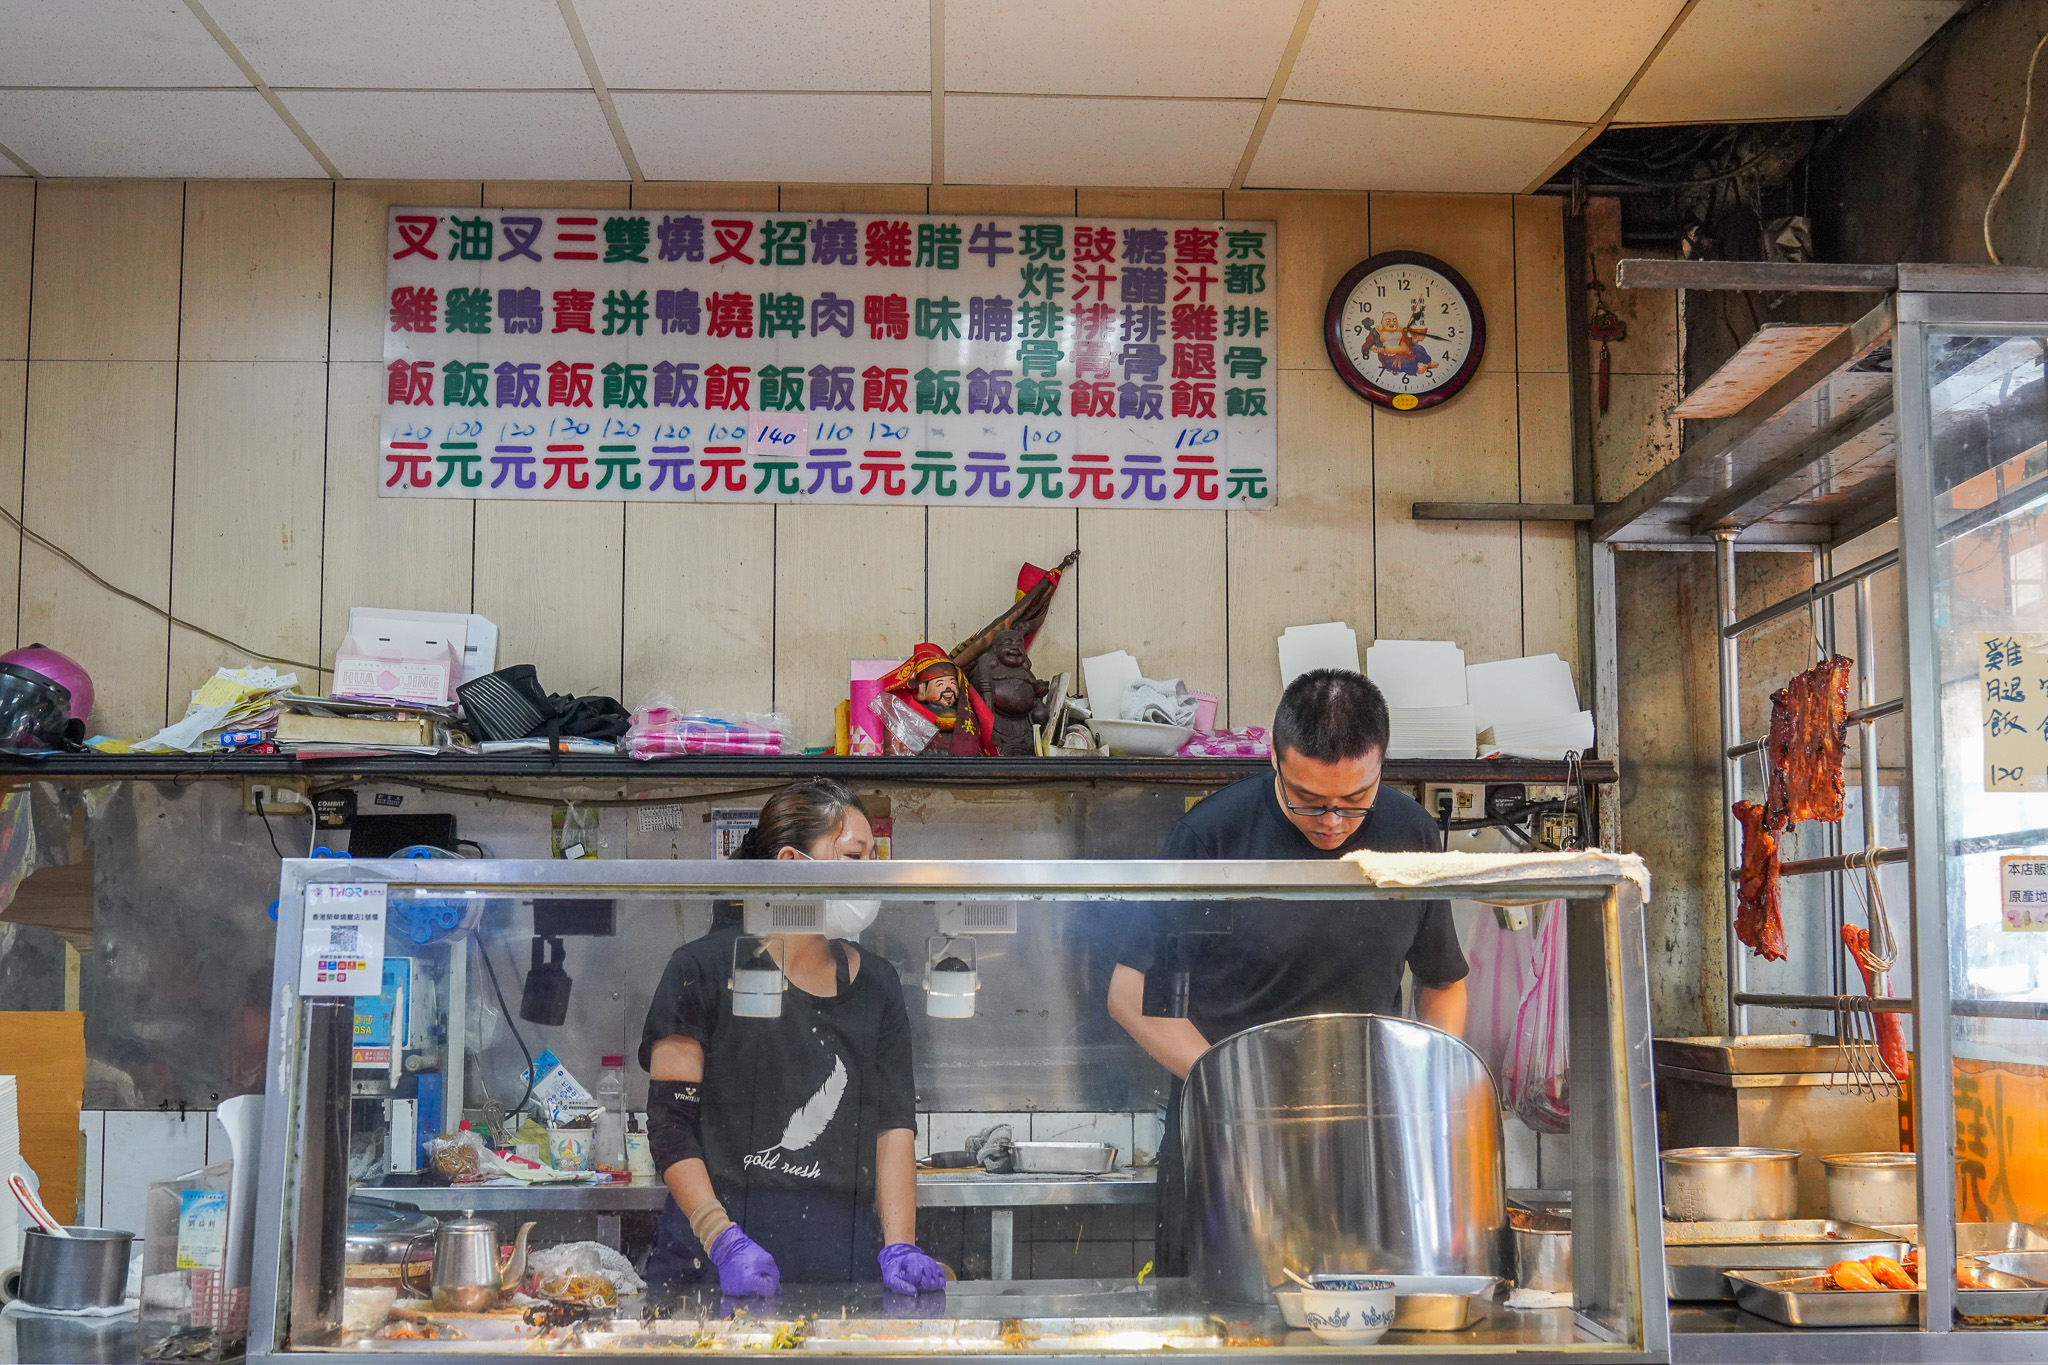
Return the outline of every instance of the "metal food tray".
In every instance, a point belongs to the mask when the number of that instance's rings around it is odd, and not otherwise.
[[[1781,1220],[1728,1222],[1664,1222],[1667,1298],[1680,1301],[1728,1300],[1736,1297],[1723,1273],[1740,1269],[1782,1270],[1817,1269],[1845,1259],[1884,1255],[1903,1260],[1911,1243],[1864,1226],[1833,1220]]]
[[[1002,1348],[1003,1323],[996,1319],[818,1319],[805,1333],[801,1349],[856,1354],[888,1354],[970,1350],[985,1351]]]
[[[1396,1286],[1395,1315],[1389,1330],[1459,1332],[1489,1315],[1492,1297],[1500,1281],[1490,1276],[1389,1276]]]
[[[1660,1067],[1672,1067],[1728,1075],[1823,1073],[1847,1072],[1847,1051],[1830,1036],[1807,1034],[1773,1034],[1766,1035],[1653,1038],[1653,1063]]]
[[[1956,1295],[1957,1311],[1966,1317],[2031,1317],[2048,1315],[2048,1284],[2036,1274],[2003,1268],[1999,1263],[2010,1261],[2033,1261],[2048,1269],[2048,1252],[1995,1254],[1991,1256],[1962,1258],[1962,1266],[1971,1269],[1987,1288],[1977,1290],[1958,1288]]]
[[[1833,1328],[1846,1327],[1916,1326],[1920,1318],[1920,1290],[1851,1291],[1831,1288],[1825,1275],[1786,1276],[1781,1270],[1746,1270],[1727,1270],[1726,1277],[1733,1287],[1735,1300],[1742,1309],[1788,1326]]]
[[[1990,1223],[1959,1223],[1955,1225],[1957,1254],[1964,1255],[2048,1251],[2048,1231],[2032,1224],[2017,1222],[1994,1222]],[[1914,1244],[1919,1243],[1919,1228],[1917,1223],[1889,1225],[1872,1224],[1876,1230]]]
[[[1111,1352],[1203,1348],[1220,1348],[1226,1343],[1221,1320],[1199,1316],[1164,1316],[1160,1317],[1084,1317],[1028,1318],[1017,1321],[1024,1344],[1031,1349]]]
[[[1113,1144],[1090,1142],[1020,1142],[1014,1144],[1015,1168],[1019,1173],[1044,1174],[1105,1174],[1114,1169],[1118,1149]]]

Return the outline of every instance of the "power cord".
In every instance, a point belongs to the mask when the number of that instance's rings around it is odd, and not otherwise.
[[[486,946],[480,935],[473,928],[471,935],[508,1028],[521,1050],[525,1063],[526,1089],[520,1101],[510,1111],[511,1116],[522,1112],[531,1097],[536,1079],[533,1055],[517,1027],[514,1014],[507,1005]]]
[[[2044,34],[2034,47],[2026,69],[2022,118],[2014,150],[2008,166],[1987,202],[1982,223],[1984,240],[1988,256],[1994,265],[2003,265],[1992,239],[1992,216],[2017,170],[2026,150],[2033,96],[2035,69],[2044,47],[2048,47],[2048,34]]]

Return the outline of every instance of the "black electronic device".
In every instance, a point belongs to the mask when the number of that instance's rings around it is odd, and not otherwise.
[[[415,814],[357,814],[350,829],[348,851],[353,858],[387,858],[401,849],[418,845],[426,845],[456,852],[456,817],[452,814],[419,813]]]

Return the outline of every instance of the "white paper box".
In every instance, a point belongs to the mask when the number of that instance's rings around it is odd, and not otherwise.
[[[467,640],[466,618],[447,614],[358,608],[351,610],[350,631],[337,652],[330,696],[376,699],[420,705],[443,706],[453,703],[455,686],[462,680],[462,662]]]

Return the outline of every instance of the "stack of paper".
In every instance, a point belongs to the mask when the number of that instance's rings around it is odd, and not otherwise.
[[[1591,753],[1595,738],[1592,713],[1580,708],[1569,665],[1554,653],[1470,666],[1466,671],[1467,687],[1483,752],[1535,759],[1562,759],[1568,752]]]
[[[1106,719],[1122,719],[1122,703],[1129,686],[1143,676],[1137,660],[1126,651],[1120,650],[1107,654],[1083,658],[1082,664],[1087,696],[1093,716]]]
[[[1302,674],[1319,669],[1338,669],[1359,672],[1359,654],[1356,634],[1346,623],[1336,622],[1324,624],[1289,626],[1279,638],[1278,643],[1282,688],[1286,687]]]
[[[221,669],[193,693],[184,718],[153,736],[127,747],[138,752],[184,751],[193,752],[219,748],[222,734],[247,731],[274,732],[281,697],[297,687],[296,673],[280,674],[268,666],[259,668]]]
[[[19,1168],[19,1131],[17,1078],[12,1075],[0,1075],[0,1181]],[[0,1269],[20,1263],[20,1210],[13,1199],[9,1198],[4,1206],[0,1206]]]
[[[1367,651],[1366,674],[1385,695],[1390,715],[1390,739],[1386,754],[1388,758],[1427,758],[1472,759],[1476,752],[1474,708],[1468,703],[1464,653],[1454,642],[1387,640],[1377,640]]]

